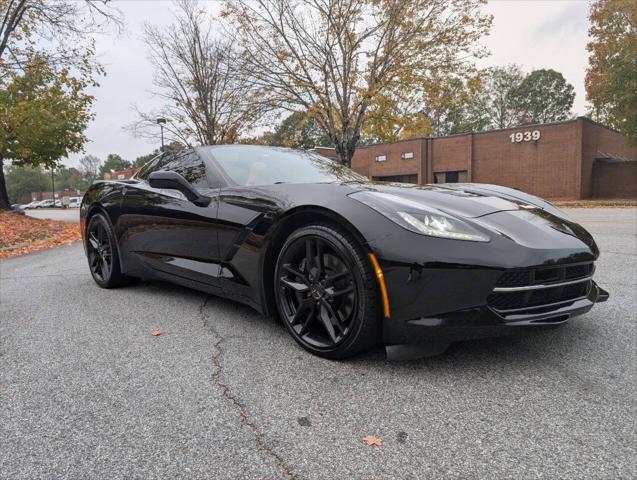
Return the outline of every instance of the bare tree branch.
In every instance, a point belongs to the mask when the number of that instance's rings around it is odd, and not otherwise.
[[[477,40],[488,31],[492,19],[480,12],[483,0],[227,0],[224,14],[230,21],[228,32],[232,33],[245,50],[247,65],[255,78],[255,83],[267,93],[265,100],[270,107],[279,107],[290,111],[305,110],[316,120],[332,143],[342,163],[349,165],[360,138],[367,111],[379,95],[387,94],[387,98],[419,97],[419,83],[437,70],[460,70],[472,68],[471,60],[482,53]]]
[[[156,112],[142,112],[138,110],[139,120],[129,127],[136,136],[157,138],[158,130],[154,120],[160,116],[169,119],[166,129],[169,137],[188,145],[203,144],[234,143],[241,133],[253,127],[266,110],[262,103],[256,101],[257,91],[244,59],[231,40],[221,40],[213,33],[213,25],[205,10],[200,8],[198,2],[193,0],[180,0],[176,2],[178,12],[175,23],[166,29],[147,25],[145,31],[145,40],[155,72],[153,94],[165,101],[165,106]]]
[[[0,66],[5,62],[8,49],[12,47],[13,57],[17,58],[32,54],[34,40],[43,38],[52,42],[57,46],[62,44],[85,43],[86,35],[102,32],[111,27],[115,27],[119,32],[124,27],[121,12],[110,4],[110,0],[84,0],[80,1],[66,0],[0,0]],[[72,57],[52,54],[52,58],[68,60]],[[23,60],[13,62],[10,66],[18,66]],[[45,55],[40,47],[37,55]],[[78,48],[69,49],[77,52]]]

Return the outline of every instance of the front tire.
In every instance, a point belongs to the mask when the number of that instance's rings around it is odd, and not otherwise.
[[[280,316],[293,338],[306,350],[318,356],[333,359],[340,359],[352,356],[367,350],[377,344],[380,338],[380,313],[375,278],[366,254],[351,235],[333,226],[320,224],[300,228],[291,234],[282,247],[275,270],[274,287],[277,306]]]
[[[119,254],[115,237],[109,222],[103,214],[99,213],[91,217],[87,228],[86,239],[86,249],[90,272],[95,282],[102,288],[114,288],[132,283],[132,278],[125,275],[121,272]]]

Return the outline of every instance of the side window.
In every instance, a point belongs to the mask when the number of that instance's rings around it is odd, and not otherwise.
[[[135,178],[143,180],[148,182],[148,177],[152,171],[155,171],[158,164],[162,157],[159,155],[142,166],[135,176]]]
[[[181,152],[163,157],[158,166],[157,170],[172,171],[178,173],[182,176],[197,189],[206,189],[210,188],[206,174],[205,164],[195,152],[190,151]]]
[[[207,189],[211,187],[207,178],[205,164],[194,151],[188,150],[175,153],[167,153],[157,157],[144,165],[137,173],[136,178],[147,182],[151,173],[155,171],[173,171],[181,175],[197,189]]]

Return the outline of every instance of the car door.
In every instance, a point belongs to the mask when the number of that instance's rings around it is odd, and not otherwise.
[[[225,296],[239,300],[252,306],[258,310],[262,308],[261,290],[262,274],[261,267],[265,235],[283,210],[280,199],[266,188],[230,186],[221,189],[219,197],[219,250],[222,269],[221,274],[221,284]]]
[[[167,153],[142,168],[134,181],[126,185],[123,192],[121,214],[118,224],[119,242],[126,264],[132,266],[129,274],[134,275],[136,269],[141,269],[145,276],[152,275],[205,290],[209,287],[218,288],[220,270],[217,223],[219,184],[195,150],[188,150],[176,153]],[[177,190],[152,188],[148,182],[148,176],[154,171],[173,171],[181,175],[202,194],[212,199],[208,206],[199,206],[187,200],[183,194]]]

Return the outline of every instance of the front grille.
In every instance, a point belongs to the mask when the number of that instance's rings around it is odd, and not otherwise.
[[[496,286],[505,287],[531,285],[531,270],[521,270],[519,271],[515,271],[505,272],[499,279]]]
[[[565,279],[573,279],[581,277],[589,276],[593,273],[594,265],[593,263],[584,264],[571,266],[565,268]]]
[[[564,280],[570,280],[591,276],[594,270],[594,264],[591,262],[588,263],[542,267],[528,269],[510,270],[503,273],[497,281],[496,287],[515,287],[537,285],[546,285],[552,283],[557,283]]]
[[[585,282],[569,285],[543,289],[516,292],[496,293],[491,294],[488,298],[488,304],[492,307],[499,310],[507,310],[520,309],[564,302],[582,297],[587,294],[590,284],[590,280]]]
[[[502,312],[510,312],[528,309],[536,309],[546,306],[546,310],[550,312],[552,306],[557,309],[567,302],[571,302],[588,294],[591,283],[590,278],[594,271],[594,266],[592,262],[578,264],[569,264],[556,266],[527,269],[513,270],[505,272],[499,278],[493,293],[487,298],[488,305]]]

